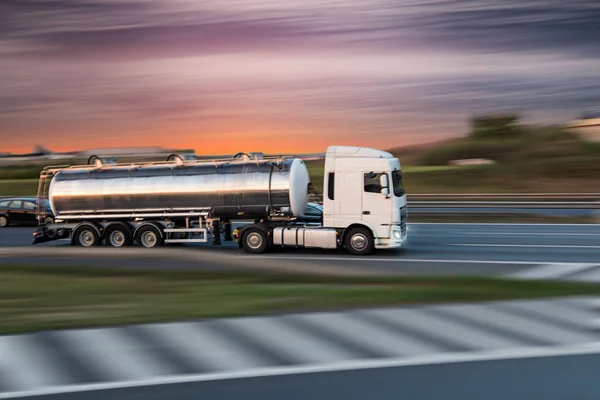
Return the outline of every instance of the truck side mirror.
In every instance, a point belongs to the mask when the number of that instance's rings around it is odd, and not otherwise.
[[[389,197],[390,192],[389,188],[389,184],[388,175],[386,174],[382,174],[380,177],[381,194],[382,194],[387,197]]]

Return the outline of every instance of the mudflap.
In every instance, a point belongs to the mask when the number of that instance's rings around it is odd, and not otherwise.
[[[60,229],[59,231],[40,228],[33,233],[34,238],[32,244],[33,245],[47,242],[68,237],[68,234],[60,234]]]
[[[53,240],[54,239],[51,239],[47,236],[42,233],[38,232],[34,232],[33,237],[34,235],[34,238],[32,244],[33,245],[46,242]]]

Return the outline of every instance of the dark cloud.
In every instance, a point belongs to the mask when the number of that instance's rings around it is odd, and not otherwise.
[[[235,21],[173,26],[146,26],[119,28],[107,30],[85,32],[63,31],[45,35],[37,39],[38,43],[45,45],[49,53],[60,56],[74,55],[91,57],[146,58],[161,58],[174,56],[223,53],[228,53],[243,50],[256,50],[262,48],[267,48],[276,43],[281,43],[284,37],[290,37],[289,29],[275,22],[263,20],[258,22],[246,21]]]
[[[202,2],[196,3],[194,10],[185,12],[174,7],[170,10],[161,2],[110,2],[94,0],[5,0],[2,4],[7,23],[1,29],[4,37],[23,39],[43,48],[40,55],[110,58],[145,57],[164,57],[222,52],[296,48],[316,49],[325,46],[332,48],[362,48],[366,50],[401,51],[406,48],[459,49],[490,53],[502,51],[538,51],[600,56],[600,46],[596,40],[600,35],[600,3],[596,0],[543,1],[471,0],[435,1],[424,4],[388,0],[342,5],[325,2],[315,9],[292,9],[275,13],[211,8],[201,9]]]
[[[600,35],[600,4],[597,0],[581,1],[516,1],[504,2],[490,0],[482,4],[490,8],[469,9],[426,14],[417,19],[424,36],[444,41],[448,46],[475,48],[481,51],[557,51],[596,56],[600,56],[600,46],[597,40]],[[493,7],[500,4],[504,7]]]

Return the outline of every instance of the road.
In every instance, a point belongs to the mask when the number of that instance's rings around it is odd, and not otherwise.
[[[144,398],[192,399],[200,393],[206,398],[282,398],[285,392],[292,398],[399,398],[438,398],[450,394],[452,398],[486,398],[503,395],[507,398],[548,398],[549,393],[571,399],[582,393],[597,395],[600,387],[594,374],[600,357],[599,298],[593,295],[541,300],[487,302],[483,303],[372,308],[331,312],[318,312],[135,325],[105,328],[50,331],[0,337],[0,399],[30,396],[64,394],[56,399]]]
[[[600,225],[498,224],[415,223],[409,225],[409,243],[405,249],[390,251],[381,251],[371,257],[355,257],[333,251],[312,250],[280,249],[265,255],[255,256],[244,256],[244,259],[261,259],[293,261],[310,265],[325,263],[329,266],[343,268],[351,264],[376,271],[398,271],[406,273],[433,274],[459,274],[496,276],[525,273],[533,269],[539,272],[540,277],[565,276],[576,279],[581,276],[590,276],[600,281],[600,269],[596,270],[596,265],[600,265]],[[0,247],[31,246],[32,228],[12,227],[0,230]],[[225,241],[223,246],[215,247],[210,245],[182,246],[188,251],[198,247],[224,253],[241,255],[235,243]],[[164,261],[157,259],[133,260],[123,257],[121,261],[150,268],[164,268]],[[80,259],[53,257],[44,261],[50,264],[82,264]],[[57,241],[32,247],[71,247],[68,241]],[[183,261],[172,268],[199,268],[198,261]],[[24,263],[28,261],[20,256],[2,258],[3,263]],[[115,260],[86,260],[86,264],[113,265]]]
[[[146,386],[103,391],[96,391],[44,396],[43,400],[99,400],[109,398],[133,400],[156,400],[160,399],[179,400],[190,400],[199,398],[237,400],[255,399],[266,400],[284,399],[291,400],[301,399],[392,400],[401,398],[426,400],[430,399],[491,400],[561,400],[568,399],[579,400],[600,398],[600,385],[597,379],[597,372],[600,368],[600,355],[578,355],[547,358],[515,359],[388,368],[330,372],[326,373],[260,377],[244,379],[208,381],[157,386]],[[26,397],[32,399],[41,397]]]

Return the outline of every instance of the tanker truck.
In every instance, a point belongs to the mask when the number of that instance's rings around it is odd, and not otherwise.
[[[302,159],[294,157],[265,157],[240,153],[229,159],[200,160],[174,154],[163,162],[122,163],[91,156],[87,165],[47,167],[41,171],[38,192],[38,213],[40,222],[34,234],[34,244],[59,239],[70,239],[73,245],[87,247],[104,244],[115,247],[135,245],[151,248],[177,243],[195,243],[213,241],[214,245],[233,240],[248,253],[262,253],[277,247],[344,249],[354,255],[367,255],[378,249],[403,247],[407,239],[407,201],[402,178],[400,161],[387,152],[363,147],[331,146],[326,150],[323,182],[322,216],[316,221],[305,218],[311,185],[307,166]],[[44,208],[48,203],[55,221],[45,221],[40,217],[48,212]],[[232,223],[239,227],[232,231]]]

